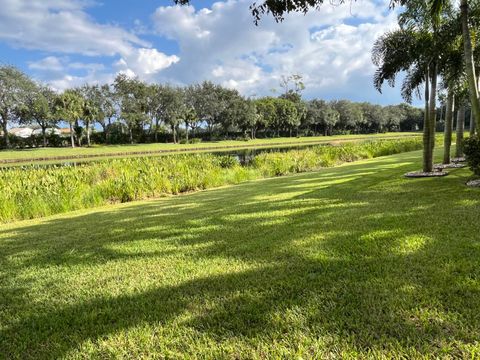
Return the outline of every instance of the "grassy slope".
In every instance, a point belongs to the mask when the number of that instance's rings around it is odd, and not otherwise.
[[[221,149],[227,147],[235,147],[244,146],[248,147],[257,146],[266,146],[274,144],[293,145],[300,144],[306,142],[314,142],[319,143],[360,138],[380,138],[406,136],[416,135],[420,136],[422,134],[404,132],[406,133],[395,133],[360,135],[347,135],[292,138],[281,138],[259,139],[247,141],[249,142],[232,140],[226,141],[204,142],[196,144],[179,144],[167,143],[147,144],[125,145],[94,146],[89,148],[85,147],[79,148],[47,148],[16,150],[0,150],[0,160],[13,159],[28,159],[45,158],[61,156],[73,156],[77,157],[100,154],[106,156],[117,153],[166,151],[170,150],[181,151],[188,151],[192,149],[210,148],[213,147]]]
[[[480,190],[465,188],[464,183],[471,173],[467,170],[455,170],[449,177],[412,180],[403,179],[401,174],[419,168],[421,152],[413,152],[355,163],[307,174],[257,181],[230,187],[158,200],[113,206],[5,226],[0,231],[0,355],[7,358],[110,357],[130,358],[147,357],[223,358],[366,357],[435,356],[480,357],[480,239],[478,231]]]

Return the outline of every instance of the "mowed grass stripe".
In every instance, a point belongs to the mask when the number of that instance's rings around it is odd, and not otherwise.
[[[420,168],[421,152],[412,152],[353,163],[316,172],[250,182],[228,187],[169,198],[105,207],[3,226],[0,233],[0,357],[13,358],[326,358],[475,357],[479,355],[480,308],[480,239],[478,233],[478,215],[480,211],[480,191],[463,186],[472,173],[465,169],[452,171],[448,177],[411,180],[403,178],[402,174]]]

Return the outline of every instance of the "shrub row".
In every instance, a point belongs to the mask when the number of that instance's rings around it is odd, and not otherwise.
[[[347,144],[339,146],[319,146],[285,152],[259,154],[250,165],[242,167],[234,157],[209,154],[192,154],[119,159],[89,163],[75,166],[6,168],[0,170],[0,221],[4,222],[45,216],[80,209],[93,207],[109,203],[125,202],[233,184],[257,178],[316,170],[322,167],[330,167],[339,163],[421,149],[421,139],[401,139],[399,140],[382,140],[356,144]]]
[[[466,139],[464,145],[464,151],[468,165],[475,175],[480,175],[480,135],[475,135]]]

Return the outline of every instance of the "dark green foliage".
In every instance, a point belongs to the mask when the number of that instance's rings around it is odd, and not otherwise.
[[[464,142],[464,151],[466,158],[468,164],[470,168],[476,175],[480,175],[480,137],[477,135],[467,138]]]

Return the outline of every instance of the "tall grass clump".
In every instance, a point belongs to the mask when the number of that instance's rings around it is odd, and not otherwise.
[[[123,202],[203,189],[241,182],[258,177],[255,173],[242,167],[237,163],[222,164],[222,157],[206,154],[191,154],[156,157],[130,158],[89,163],[74,166],[6,168],[0,170],[0,221],[4,222],[37,217],[97,206],[108,203]]]
[[[397,140],[381,140],[357,144],[353,143],[336,146],[320,146],[284,152],[264,153],[257,156],[250,165],[242,167],[235,157],[209,154],[190,154],[155,157],[129,158],[87,163],[75,166],[64,166],[9,168],[0,169],[0,222],[4,222],[45,216],[80,209],[93,207],[109,203],[124,202],[198,190],[238,183],[258,178],[310,171],[352,161],[420,149],[422,145],[420,139],[401,139]]]
[[[261,172],[263,176],[279,176],[289,174],[315,170],[324,167],[331,167],[342,163],[395,154],[403,152],[418,150],[422,148],[422,144],[421,139],[412,139],[384,140],[372,141],[361,143],[350,143],[337,146],[319,146],[285,152],[269,153],[263,153],[257,156],[253,161],[253,166]]]

